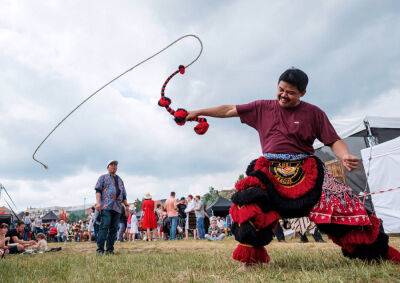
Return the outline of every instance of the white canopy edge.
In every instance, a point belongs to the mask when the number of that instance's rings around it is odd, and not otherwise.
[[[375,128],[400,128],[400,117],[392,117],[370,116],[366,116],[364,117],[357,117],[341,119],[333,119],[331,122],[340,137],[343,139],[353,135],[365,129],[364,121],[369,121],[370,127]],[[324,146],[324,144],[317,140],[316,140],[313,146],[315,150]]]

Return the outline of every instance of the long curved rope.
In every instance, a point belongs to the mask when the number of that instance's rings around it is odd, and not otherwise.
[[[198,36],[191,34],[186,35],[182,36],[166,46],[160,50],[149,57],[141,61],[132,67],[115,77],[91,94],[73,109],[57,124],[41,142],[35,150],[32,156],[33,160],[42,165],[46,169],[48,169],[48,165],[38,160],[35,156],[40,148],[46,141],[64,121],[70,116],[84,104],[103,89],[129,72],[150,60],[163,52],[178,42],[188,37],[194,38],[199,42],[200,46],[200,50],[196,58],[184,67],[187,68],[189,67],[198,60],[202,53],[203,49],[203,44],[201,40]]]

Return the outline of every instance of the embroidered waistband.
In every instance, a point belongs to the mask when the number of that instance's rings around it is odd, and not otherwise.
[[[301,160],[306,158],[311,155],[304,153],[263,153],[264,157],[269,160]]]

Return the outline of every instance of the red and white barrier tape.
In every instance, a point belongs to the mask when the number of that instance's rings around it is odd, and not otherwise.
[[[359,195],[361,197],[363,197],[371,195],[379,194],[393,191],[398,190],[400,189],[400,187],[395,187],[397,188],[385,189],[384,189],[373,192],[368,193],[364,192],[360,192]]]

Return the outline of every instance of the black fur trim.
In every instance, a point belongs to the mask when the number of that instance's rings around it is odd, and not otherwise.
[[[273,184],[263,172],[259,170],[257,170],[250,173],[249,176],[252,176],[258,178],[260,182],[261,182],[266,186],[267,190],[274,187],[274,185]]]
[[[254,229],[256,228],[248,222],[244,222],[240,226],[236,223],[233,223],[231,229],[232,233],[237,241],[243,244],[247,244],[255,247],[259,247],[264,246],[268,244],[272,241],[273,237],[273,233],[270,227],[258,230]]]
[[[254,169],[257,159],[253,159],[255,160],[251,161],[249,165],[247,166],[246,173],[247,176],[250,176],[250,172],[251,174],[254,170]]]
[[[350,253],[342,249],[343,255],[350,258],[356,258],[369,261],[376,260],[380,260],[385,259],[388,252],[388,235],[384,231],[382,225],[381,225],[379,234],[378,235],[377,240],[373,243],[369,245],[356,245],[353,251]]]
[[[242,206],[242,205],[251,204],[256,204],[260,207],[263,212],[267,212],[271,210],[271,201],[269,198],[267,191],[262,189],[258,187],[253,187],[234,193],[231,198],[231,201],[236,204]]]
[[[349,232],[353,231],[357,229],[361,229],[361,227],[360,226],[356,226],[337,224],[317,224],[318,229],[324,233],[330,236],[332,236],[336,238],[341,238],[347,234]]]
[[[283,218],[295,218],[299,217],[308,216],[313,207],[317,204],[321,196],[321,189],[317,189],[315,188],[305,195],[301,197],[294,199],[287,199],[280,196],[274,189],[269,192],[269,197],[270,197],[273,209],[277,211]]]

